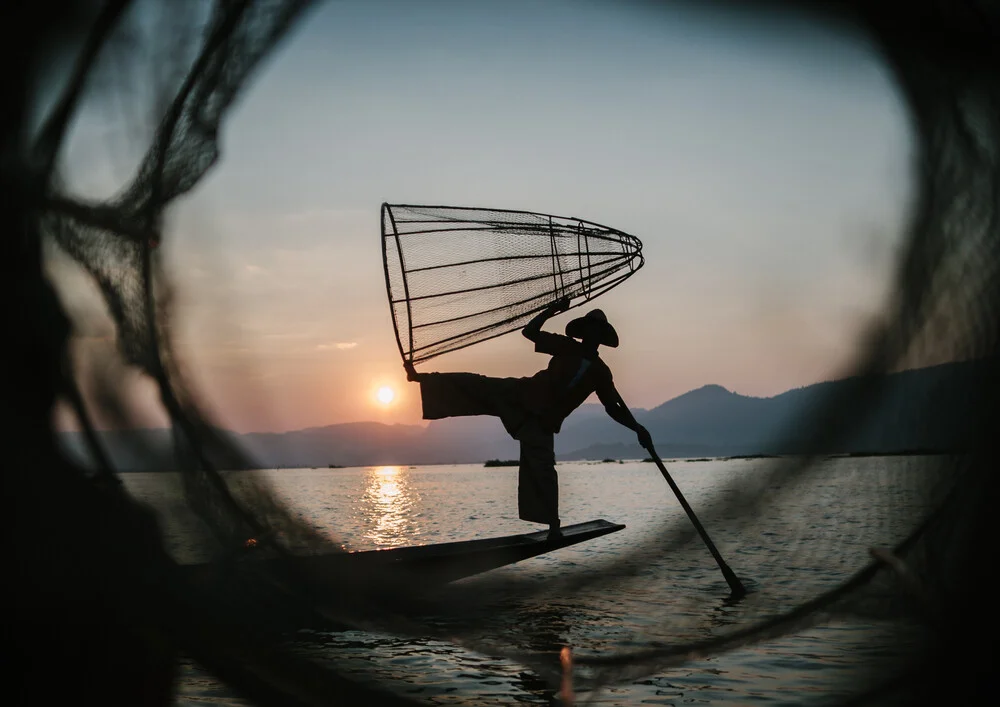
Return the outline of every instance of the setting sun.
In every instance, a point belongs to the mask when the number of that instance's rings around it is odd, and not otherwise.
[[[384,405],[390,404],[395,399],[395,392],[390,386],[382,386],[377,390],[376,397],[379,402]]]

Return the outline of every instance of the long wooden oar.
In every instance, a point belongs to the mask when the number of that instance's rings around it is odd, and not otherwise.
[[[746,594],[746,589],[740,580],[724,560],[681,492],[679,488],[668,472],[663,463],[656,453],[651,443],[646,449],[668,483],[692,523],[718,564],[731,590],[733,598],[740,598]]]

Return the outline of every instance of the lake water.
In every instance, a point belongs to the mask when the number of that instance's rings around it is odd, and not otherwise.
[[[789,607],[835,586],[867,563],[870,546],[890,546],[902,539],[922,515],[929,468],[940,461],[925,457],[832,458],[819,463],[790,490],[751,514],[720,515],[716,511],[729,498],[718,489],[734,494],[791,460],[736,460],[668,463],[673,475],[723,555],[754,592],[737,606],[725,603],[726,586],[709,553],[704,548],[646,556],[633,574],[610,587],[597,585],[574,597],[549,596],[513,604],[482,618],[482,639],[501,637],[520,651],[537,657],[536,668],[432,638],[417,640],[358,632],[302,634],[304,649],[347,664],[355,674],[433,704],[550,704],[561,645],[571,646],[576,655],[607,655],[626,650],[707,638]],[[303,519],[349,548],[361,550],[497,536],[542,529],[516,519],[516,468],[450,466],[280,470],[263,472],[278,493]],[[809,698],[841,699],[858,685],[858,675],[888,670],[899,657],[900,636],[911,628],[898,621],[832,620],[803,632],[577,695],[578,701],[604,705],[750,704],[797,705]],[[649,540],[655,546],[664,522],[687,522],[666,484],[652,463],[559,463],[563,525],[600,518],[628,525],[625,530],[489,573],[493,577],[562,579],[595,573]],[[178,477],[171,474],[124,474],[126,488],[160,513],[170,551],[183,563],[206,557],[182,502]],[[241,704],[228,689],[192,664],[184,664],[177,704]],[[241,474],[230,474],[229,481],[238,490]]]

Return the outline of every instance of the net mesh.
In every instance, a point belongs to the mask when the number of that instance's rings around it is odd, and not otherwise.
[[[416,363],[502,335],[522,327],[535,314],[561,298],[569,298],[576,307],[621,283],[644,264],[640,239],[623,232],[583,220],[520,211],[456,207],[383,204],[382,209],[383,254],[387,288],[397,338],[404,360]]]
[[[206,28],[193,22],[186,29],[198,51],[177,82],[163,89],[168,99],[156,135],[135,178],[106,203],[91,203],[62,192],[52,164],[100,49],[112,43],[126,2],[113,3],[90,30],[82,61],[30,150],[4,152],[5,218],[27,236],[5,242],[13,260],[30,264],[9,300],[40,314],[11,320],[30,335],[15,365],[36,373],[32,385],[15,385],[4,399],[24,435],[5,477],[7,494],[19,503],[10,543],[24,596],[64,602],[66,568],[78,568],[96,607],[116,606],[116,615],[165,637],[260,704],[412,704],[416,702],[352,683],[328,655],[321,662],[289,644],[286,626],[329,622],[409,636],[429,636],[520,661],[548,680],[554,668],[534,655],[529,612],[543,610],[573,616],[577,642],[593,650],[578,657],[580,689],[651,676],[659,670],[751,643],[765,642],[834,617],[909,618],[923,629],[905,668],[851,680],[852,696],[882,687],[925,698],[941,674],[951,697],[985,687],[975,676],[992,676],[965,633],[973,625],[988,638],[997,636],[994,613],[977,611],[980,590],[993,586],[991,553],[981,548],[995,535],[998,318],[1000,307],[1000,91],[996,51],[1000,16],[993,3],[911,3],[901,16],[893,3],[857,3],[849,16],[878,43],[910,108],[918,144],[914,174],[918,189],[891,300],[880,322],[859,345],[854,377],[793,423],[814,449],[825,449],[860,426],[885,397],[887,370],[979,357],[984,363],[966,400],[969,436],[963,454],[868,468],[831,480],[831,460],[809,457],[764,464],[757,474],[735,475],[697,504],[698,515],[734,568],[756,591],[736,606],[719,601],[724,585],[686,518],[666,512],[656,536],[611,560],[561,577],[487,577],[481,582],[424,591],[418,580],[385,571],[320,579],[295,562],[291,548],[333,552],[338,549],[280,502],[261,475],[250,474],[235,495],[217,470],[252,467],[252,461],[209,421],[170,344],[171,317],[157,245],[164,239],[163,217],[177,197],[193,189],[218,157],[218,136],[223,116],[256,67],[310,2],[216,2]],[[400,244],[387,271],[390,298],[412,277],[410,303],[437,303],[404,324],[403,354],[417,361],[519,322],[562,292],[584,301],[641,265],[638,241],[587,222],[496,212],[389,207],[399,220],[385,241]],[[196,585],[156,549],[159,530],[121,490],[107,490],[51,451],[49,409],[22,393],[29,388],[80,401],[64,365],[65,318],[56,299],[45,294],[38,257],[21,246],[47,239],[58,242],[98,282],[115,323],[122,357],[155,379],[181,448],[186,505],[197,517],[206,543],[218,553]],[[613,603],[625,592],[646,599],[645,633],[620,640],[579,607]],[[420,268],[442,266],[467,271],[484,290],[460,294],[439,291]],[[619,268],[601,282],[580,277],[582,252],[599,251],[608,236]],[[98,403],[125,424],[120,390],[109,380]],[[251,535],[274,564],[235,563]],[[502,284],[521,278],[517,291],[539,282],[535,303],[518,303]],[[818,533],[808,518],[819,513],[838,514],[837,532]],[[467,322],[490,308],[478,294],[496,287],[497,317]],[[748,568],[737,551],[750,537],[762,551]],[[91,430],[90,442],[107,475],[114,474]],[[497,251],[484,251],[483,235],[498,236]],[[580,228],[589,230],[586,249],[574,245]],[[475,230],[493,222],[508,225],[493,233]],[[701,568],[678,580],[669,569]],[[88,425],[87,409],[77,401],[79,420]],[[562,228],[557,250],[552,241],[556,223]],[[47,474],[24,473],[44,463]]]

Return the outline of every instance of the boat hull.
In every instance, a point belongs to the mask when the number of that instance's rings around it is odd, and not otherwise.
[[[295,564],[308,574],[321,579],[335,580],[346,573],[369,573],[389,570],[398,575],[413,574],[423,582],[446,583],[469,577],[622,530],[626,526],[600,519],[562,527],[560,536],[550,539],[547,530],[508,536],[368,551],[346,552],[296,557]],[[187,566],[187,571],[192,579],[207,578],[229,563],[210,563]],[[249,553],[246,558],[238,561],[242,566],[279,562],[274,559],[256,559]]]

